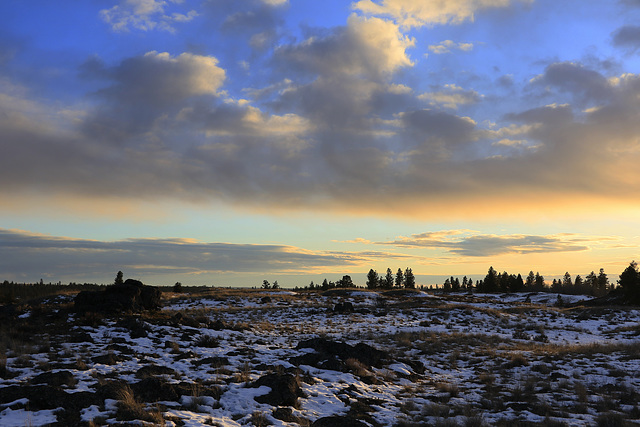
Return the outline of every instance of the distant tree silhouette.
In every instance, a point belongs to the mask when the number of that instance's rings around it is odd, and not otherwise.
[[[525,286],[524,286],[526,290],[533,290],[535,285],[535,273],[534,275],[533,271],[530,271],[525,281]]]
[[[272,289],[279,289],[280,287],[277,280],[275,281],[274,282],[272,286]]]
[[[605,273],[603,268],[600,268],[599,273],[597,278],[598,286],[598,292],[602,294],[603,295],[606,293],[609,283],[607,275]]]
[[[405,270],[405,275],[404,273],[405,281],[405,288],[414,289],[416,284],[415,281],[415,277],[413,273],[411,268],[407,267]]]
[[[386,289],[391,289],[393,288],[394,280],[393,274],[391,269],[387,268],[386,274],[383,283],[383,287]]]
[[[622,290],[625,300],[633,304],[640,304],[640,275],[638,271],[638,267],[636,262],[632,261],[628,267],[620,274],[618,282]]]
[[[538,292],[542,292],[545,288],[545,284],[544,277],[537,272],[536,273],[534,283],[534,290]]]
[[[498,291],[498,273],[494,270],[492,266],[488,269],[488,272],[483,281],[483,292],[487,292],[489,293]]]
[[[378,287],[379,281],[378,273],[375,270],[371,269],[367,275],[367,280],[366,284],[367,288],[371,289],[375,289]]]
[[[345,275],[336,283],[336,287],[344,288],[348,288],[355,287],[355,285],[352,280],[351,276],[347,275]]]
[[[181,293],[182,291],[182,286],[181,282],[176,282],[174,286],[173,287],[173,292],[176,293]]]
[[[263,279],[262,289],[270,289],[271,287],[270,283],[265,279],[264,281]]]
[[[118,271],[114,282],[115,285],[122,285],[124,282],[123,278],[123,274],[122,271]]]
[[[404,276],[403,272],[401,268],[398,268],[395,279],[395,287],[400,288],[404,287]]]

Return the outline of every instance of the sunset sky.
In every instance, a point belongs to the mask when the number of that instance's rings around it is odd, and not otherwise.
[[[364,286],[366,271],[412,267],[418,284],[442,283],[446,275],[483,277],[489,267],[515,274],[539,271],[549,281],[568,272],[573,276],[604,268],[613,281],[632,259],[640,259],[640,0],[321,0],[1,0],[0,5],[0,280],[111,283],[117,271],[154,285],[260,286],[264,278],[290,288],[350,274],[356,283]]]

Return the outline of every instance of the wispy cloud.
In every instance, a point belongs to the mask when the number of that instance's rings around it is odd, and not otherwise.
[[[512,254],[521,254],[567,252],[588,251],[591,246],[607,241],[620,240],[614,237],[594,237],[575,234],[534,235],[516,234],[506,235],[482,234],[469,230],[443,230],[445,231],[427,232],[413,235],[409,237],[401,236],[391,241],[375,242],[380,245],[410,248],[443,249],[453,255],[475,257],[483,257]],[[359,239],[355,239],[353,243],[359,243]]]
[[[185,13],[176,12],[170,13],[166,10],[168,5],[168,1],[150,0],[121,0],[121,2],[109,9],[104,9],[100,11],[100,15],[104,22],[110,25],[114,32],[129,31],[133,29],[144,31],[158,30],[171,32],[175,32],[174,24],[189,22],[199,15],[195,10],[184,11]],[[168,0],[172,4],[181,4],[183,0]]]
[[[56,280],[66,278],[81,280],[86,277],[98,277],[111,278],[114,272],[121,270],[143,277],[147,275],[172,274],[188,276],[247,273],[272,273],[287,274],[319,272],[334,272],[370,264],[382,259],[407,259],[408,255],[383,251],[313,251],[287,245],[267,244],[239,244],[219,242],[213,243],[181,238],[134,238],[115,241],[90,240],[47,235],[18,230],[0,229],[0,267],[5,279],[18,279],[28,276],[25,280],[36,280],[40,277],[50,277]]]

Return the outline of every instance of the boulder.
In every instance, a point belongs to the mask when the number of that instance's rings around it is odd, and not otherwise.
[[[354,346],[345,343],[333,341],[323,338],[315,338],[299,342],[295,349],[310,348],[315,349],[316,353],[308,353],[302,356],[292,358],[292,363],[302,364],[306,364],[324,369],[340,370],[341,371],[345,370],[343,366],[345,361],[349,359],[355,359],[367,366],[383,367],[381,366],[390,359],[388,353],[363,343],[359,343]]]
[[[262,376],[250,385],[253,387],[267,386],[272,390],[265,395],[257,396],[254,399],[258,402],[268,404],[274,406],[296,406],[298,397],[302,397],[303,393],[299,381],[294,375],[286,373],[285,374],[273,373]]]
[[[348,313],[353,313],[354,311],[354,307],[352,303],[348,301],[344,302],[343,302],[335,304],[333,311],[335,313],[343,314]]]
[[[160,308],[161,304],[161,290],[157,287],[144,285],[142,282],[128,278],[123,284],[111,285],[100,291],[82,291],[75,297],[74,304],[75,310],[79,312],[120,312],[148,310],[154,310]]]

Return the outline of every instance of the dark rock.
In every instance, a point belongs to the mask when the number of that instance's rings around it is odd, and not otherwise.
[[[257,396],[254,399],[258,402],[268,404],[274,406],[296,406],[298,397],[302,397],[303,393],[298,380],[294,375],[286,373],[287,374],[272,373],[263,376],[251,384],[251,387],[267,386],[272,390],[265,395]]]
[[[115,326],[129,331],[130,336],[132,339],[148,337],[147,329],[149,328],[144,321],[138,318],[134,317],[127,317],[118,321]]]
[[[74,376],[70,371],[60,371],[56,372],[46,372],[38,375],[31,380],[32,384],[46,384],[50,386],[58,387],[63,386],[72,387],[76,385],[77,381]]]
[[[107,286],[103,291],[82,291],[74,298],[74,306],[76,311],[81,312],[110,312],[108,313],[159,309],[161,305],[161,292],[159,288],[142,284],[142,282],[136,280],[128,279],[123,284]]]
[[[261,298],[260,301],[262,304],[271,303],[272,301],[271,297],[269,296],[265,296]]]
[[[139,369],[135,374],[137,378],[143,378],[160,375],[173,375],[177,372],[173,369],[165,366],[155,365],[147,365]]]
[[[175,385],[167,382],[165,379],[156,377],[148,377],[130,386],[136,398],[144,402],[169,401],[178,401],[181,394]]]
[[[328,340],[324,338],[315,338],[299,342],[295,349],[310,348],[315,350],[317,354],[309,353],[303,356],[292,359],[292,363],[307,364],[325,369],[332,369],[329,365],[337,359],[343,362],[349,359],[355,359],[367,366],[381,367],[389,358],[389,354],[363,343],[358,343],[355,347],[345,343]],[[328,365],[321,361],[329,361]],[[333,369],[336,370],[345,370],[343,369]]]
[[[110,366],[127,360],[127,358],[121,355],[116,355],[112,353],[107,353],[107,354],[96,356],[91,359],[93,363],[99,364],[110,365]]]
[[[311,427],[368,427],[367,424],[355,418],[347,416],[330,416],[328,417],[324,417],[317,420],[311,424]]]
[[[354,311],[354,307],[352,303],[347,301],[348,302],[344,302],[338,303],[334,306],[333,312],[342,314],[347,313],[353,313]]]
[[[209,357],[193,362],[194,365],[199,366],[204,365],[202,364],[207,364],[214,368],[218,368],[229,364],[230,363],[228,358],[226,357],[221,357],[215,356],[213,357]]]
[[[211,321],[208,325],[208,328],[215,330],[221,330],[228,329],[226,325],[221,320],[217,319],[215,321]]]

